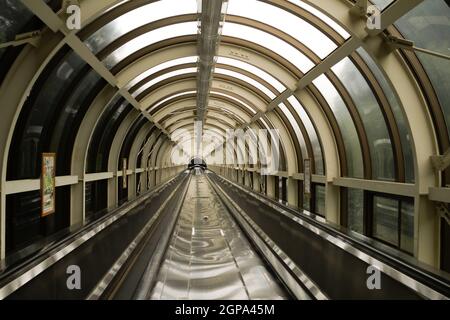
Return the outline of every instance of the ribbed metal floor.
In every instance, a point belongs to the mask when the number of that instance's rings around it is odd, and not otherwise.
[[[288,297],[277,281],[266,268],[263,262],[256,254],[240,229],[234,222],[205,177],[200,174],[192,177],[182,210],[163,263],[159,272],[156,283],[151,295],[151,299],[176,299],[205,300],[217,299],[221,300],[232,299],[287,299]]]

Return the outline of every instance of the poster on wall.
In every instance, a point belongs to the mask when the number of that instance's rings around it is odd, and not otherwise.
[[[311,160],[309,159],[305,159],[304,162],[304,193],[306,196],[310,196],[311,194],[311,182],[312,178],[311,167]]]
[[[52,214],[55,212],[55,206],[56,198],[55,194],[56,190],[55,178],[55,174],[56,154],[52,153],[43,153],[42,156],[41,181],[41,195],[42,205],[41,218]]]
[[[123,185],[123,189],[127,189],[127,159],[125,158],[123,158],[123,166],[122,177]]]

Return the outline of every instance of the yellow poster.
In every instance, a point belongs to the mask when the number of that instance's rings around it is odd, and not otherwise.
[[[55,169],[56,155],[53,153],[43,153],[42,156],[41,186],[42,209],[41,216],[44,217],[54,213],[55,211],[55,200],[56,202],[55,193],[56,189],[55,182]]]

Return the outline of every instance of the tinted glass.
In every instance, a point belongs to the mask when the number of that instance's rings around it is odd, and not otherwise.
[[[335,65],[332,69],[350,94],[358,110],[366,131],[369,143],[372,161],[372,171],[374,179],[389,180],[395,180],[395,174],[393,152],[389,132],[379,105],[371,89],[362,75],[349,58],[344,58],[342,61]]]
[[[398,242],[399,216],[399,201],[392,199],[382,197],[374,196],[373,201],[373,237],[387,242],[393,245],[397,246]]]
[[[347,227],[351,230],[363,234],[364,232],[364,194],[363,190],[348,188],[347,191],[348,208],[347,209]]]

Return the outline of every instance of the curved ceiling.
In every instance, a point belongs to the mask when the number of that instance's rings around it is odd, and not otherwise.
[[[0,122],[0,141],[2,188],[6,182],[38,178],[41,152],[57,152],[57,176],[95,176],[99,179],[121,169],[123,157],[128,159],[132,170],[149,170],[149,181],[157,181],[157,169],[174,166],[172,154],[180,151],[186,163],[194,157],[196,133],[194,120],[202,120],[205,140],[203,159],[222,152],[232,159],[247,159],[258,129],[270,130],[270,143],[280,140],[280,176],[302,179],[304,159],[310,159],[315,181],[349,187],[347,178],[382,182],[390,186],[389,192],[396,195],[420,196],[428,193],[431,188],[448,186],[450,179],[450,170],[446,167],[433,168],[430,157],[444,154],[450,147],[449,45],[450,8],[445,0],[373,0],[380,9],[380,25],[372,28],[364,7],[369,1],[315,0],[210,0],[206,2],[194,0],[84,0],[72,2],[81,8],[81,30],[68,30],[66,24],[68,16],[60,0],[13,0],[0,3],[0,43],[6,43],[0,50],[0,100],[3,104]],[[231,150],[224,148],[224,142],[230,139],[229,130],[253,130],[244,144],[234,144]],[[226,168],[259,170],[263,164],[259,163],[225,163]]]
[[[331,129],[342,176],[402,182],[414,182],[417,175],[411,136],[410,117],[404,109],[405,102],[393,86],[373,44],[387,35],[400,36],[402,17],[422,2],[377,1],[385,25],[378,31],[363,30],[366,17],[352,16],[352,4],[341,4],[331,1],[326,5],[319,1],[274,1],[238,0],[202,2],[194,0],[132,1],[104,1],[97,3],[87,0],[81,2],[82,30],[69,33],[62,23],[66,14],[63,8],[56,15],[44,1],[26,1],[22,3],[52,30],[43,29],[41,38],[55,38],[55,47],[35,75],[51,89],[52,78],[68,80],[76,75],[77,86],[90,88],[86,74],[91,72],[93,84],[99,77],[120,90],[116,93],[167,135],[179,128],[188,128],[199,115],[199,97],[207,91],[208,103],[204,122],[225,138],[227,129],[244,128],[252,125],[266,129],[275,128],[279,131],[288,165],[283,165],[291,174],[302,171],[303,159],[312,159],[314,174],[326,175],[326,154],[316,122],[323,121],[311,117],[312,108],[318,106]],[[448,114],[431,90],[423,92],[434,103],[427,103],[442,151],[450,144],[442,114]],[[215,61],[209,68],[211,75],[206,87],[199,85],[199,80],[205,71],[199,67],[204,54],[200,47],[210,39]],[[415,77],[426,88],[430,81],[413,70],[404,61],[398,65],[404,74]],[[300,95],[307,95],[315,100],[316,106],[304,106]],[[405,53],[406,62],[413,65],[418,60]],[[212,25],[214,10],[219,13],[218,24]],[[25,9],[18,5],[11,13],[12,17]],[[60,68],[49,75],[44,72],[58,64]],[[39,109],[36,101],[30,101],[32,108]],[[57,1],[47,3],[57,8]],[[347,17],[341,16],[347,6]],[[62,104],[71,103],[61,99]]]

